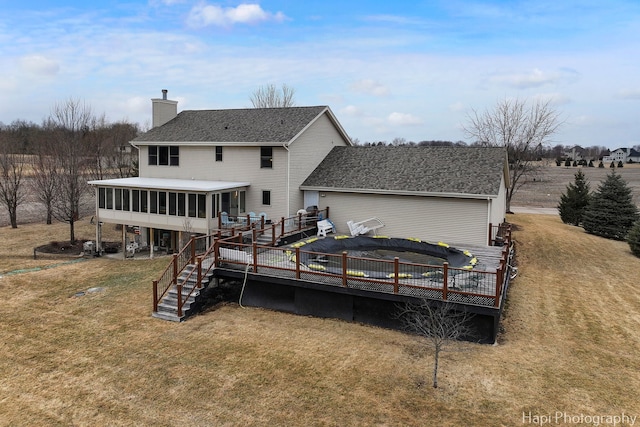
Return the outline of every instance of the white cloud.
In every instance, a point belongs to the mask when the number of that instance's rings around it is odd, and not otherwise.
[[[370,79],[363,79],[352,83],[351,88],[353,91],[367,94],[377,96],[385,96],[389,94],[388,88],[382,84],[374,80]]]
[[[565,105],[570,103],[571,99],[567,96],[563,94],[559,93],[540,93],[532,97],[534,101],[548,102],[553,105]]]
[[[616,94],[616,98],[623,99],[636,100],[640,100],[640,89],[623,89],[625,90],[621,90]]]
[[[340,110],[340,112],[346,115],[351,116],[358,116],[362,115],[362,111],[357,107],[352,105],[348,105]]]
[[[448,108],[449,108],[449,111],[456,112],[464,111],[465,107],[463,103],[461,102],[455,102],[457,103],[450,104]]]
[[[575,71],[567,69],[557,70],[559,71],[547,72],[536,68],[527,73],[507,73],[494,75],[489,78],[489,82],[501,85],[505,85],[511,87],[521,89],[533,88],[553,84],[570,81],[575,81],[579,75]]]
[[[199,28],[212,25],[222,27],[229,27],[238,24],[255,24],[269,21],[280,22],[284,21],[286,17],[281,11],[274,14],[263,10],[259,4],[241,4],[236,7],[230,7],[224,8],[217,5],[210,5],[202,3],[192,8],[187,19],[187,23],[192,27]]]
[[[53,76],[57,74],[60,68],[58,63],[43,56],[39,55],[32,55],[20,58],[20,64],[22,69],[28,73],[39,76]]]
[[[424,122],[419,118],[411,114],[405,113],[394,112],[389,115],[387,119],[390,124],[395,125],[420,125]]]

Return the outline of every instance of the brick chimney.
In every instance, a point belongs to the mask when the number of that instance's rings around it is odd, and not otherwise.
[[[167,90],[163,88],[162,93],[162,99],[156,98],[152,99],[152,128],[156,127],[161,126],[172,119],[177,116],[177,105],[178,101],[167,100]]]

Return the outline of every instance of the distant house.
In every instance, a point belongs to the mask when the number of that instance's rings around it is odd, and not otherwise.
[[[564,153],[565,158],[574,161],[579,161],[585,159],[586,157],[585,149],[578,145],[577,145],[568,150],[567,149]]]
[[[426,240],[483,245],[488,244],[489,224],[498,225],[504,221],[506,206],[506,191],[509,181],[507,156],[505,148],[461,147],[408,147],[377,146],[373,147],[335,147],[301,185],[308,200],[317,200],[321,209],[330,206],[331,217],[339,232],[344,231],[346,222],[378,217],[386,226],[378,231],[382,234],[397,237],[412,237]]]
[[[616,162],[616,163],[620,161],[624,163],[632,162],[636,163],[640,162],[640,152],[632,148],[618,148],[618,149],[611,151],[609,155],[603,157],[603,162],[608,162],[612,161]]]

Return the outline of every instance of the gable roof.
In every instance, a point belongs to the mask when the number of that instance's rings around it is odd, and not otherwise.
[[[325,106],[314,106],[310,107],[260,108],[214,110],[186,110],[181,112],[174,118],[163,125],[152,129],[132,140],[132,145],[146,145],[154,143],[177,143],[192,144],[215,143],[221,144],[276,145],[290,144],[303,131],[323,114],[327,113],[330,119],[345,139],[349,141],[348,137],[329,108]]]
[[[312,190],[325,191],[336,190],[350,192],[398,194],[440,195],[477,197],[482,196],[498,196],[502,176],[508,183],[507,154],[503,147],[437,147],[377,146],[371,147],[351,146],[349,147],[335,147],[301,185],[301,190]]]

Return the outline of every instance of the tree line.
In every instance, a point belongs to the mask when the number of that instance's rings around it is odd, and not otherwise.
[[[112,123],[103,115],[97,115],[90,106],[78,100],[70,99],[53,105],[49,116],[40,124],[17,120],[8,125],[0,124],[0,201],[7,209],[12,228],[17,228],[17,208],[24,201],[29,193],[45,206],[47,225],[55,219],[69,223],[70,242],[75,242],[74,222],[78,219],[81,200],[89,190],[87,181],[114,178],[137,176],[137,153],[132,153],[128,143],[140,133],[139,125],[123,121]]]

